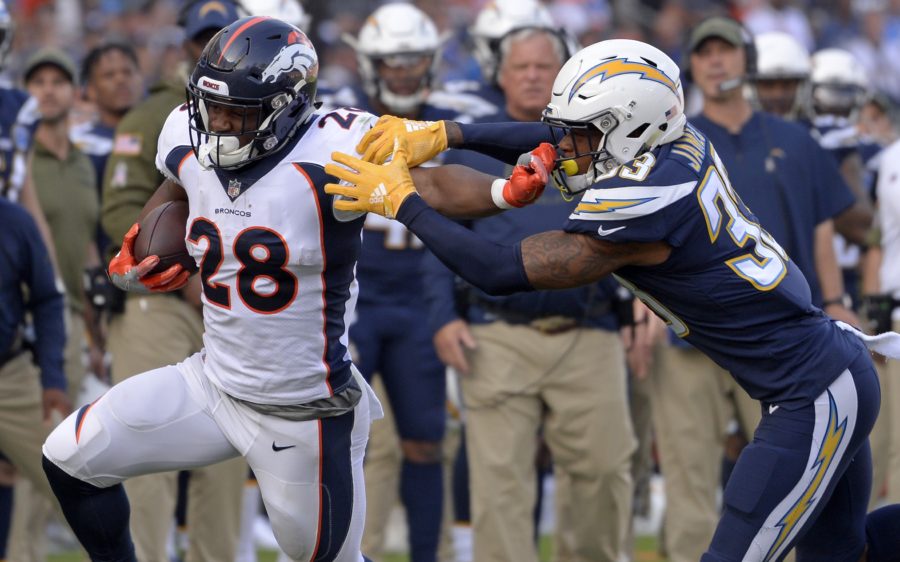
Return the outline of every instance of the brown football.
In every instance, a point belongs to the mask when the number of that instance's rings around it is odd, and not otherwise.
[[[197,268],[193,257],[188,254],[185,239],[185,231],[190,209],[186,201],[169,201],[155,208],[141,221],[140,230],[134,244],[134,258],[138,263],[151,254],[159,257],[160,261],[151,273],[161,272],[175,264],[179,263],[190,272],[194,272]]]

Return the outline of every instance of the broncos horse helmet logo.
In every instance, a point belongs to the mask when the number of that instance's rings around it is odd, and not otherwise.
[[[283,46],[278,53],[264,70],[262,74],[262,83],[270,81],[275,82],[279,76],[287,72],[300,71],[305,81],[311,73],[315,77],[318,67],[318,62],[315,50],[303,42],[298,42]]]

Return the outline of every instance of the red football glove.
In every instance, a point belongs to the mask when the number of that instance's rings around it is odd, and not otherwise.
[[[159,257],[154,255],[148,256],[139,263],[136,263],[133,253],[134,242],[140,229],[139,223],[135,223],[124,236],[121,249],[110,262],[108,269],[108,274],[112,283],[121,290],[142,293],[174,291],[181,288],[187,283],[190,273],[179,264],[173,265],[162,272],[150,275],[147,274],[159,263]]]
[[[557,155],[555,148],[548,143],[543,143],[534,150],[520,157],[519,164],[515,166],[509,179],[501,184],[498,179],[492,188],[492,195],[497,206],[505,209],[522,207],[535,201],[540,197],[549,179],[549,173],[553,169]]]

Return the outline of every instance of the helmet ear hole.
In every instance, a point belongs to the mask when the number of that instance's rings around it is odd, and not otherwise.
[[[643,123],[631,131],[627,136],[627,138],[640,138],[649,126],[649,123]]]

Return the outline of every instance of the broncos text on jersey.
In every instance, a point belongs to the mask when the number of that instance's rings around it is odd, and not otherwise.
[[[342,109],[314,114],[281,152],[234,172],[201,168],[188,141],[188,113],[182,105],[171,113],[158,140],[157,167],[169,178],[183,186],[188,195],[190,212],[185,234],[187,248],[198,264],[202,281],[204,310],[204,369],[209,378],[229,395],[252,402],[291,405],[326,398],[344,389],[351,379],[350,357],[347,348],[347,320],[353,313],[357,291],[354,272],[361,242],[362,217],[336,214],[323,188],[327,180],[323,168],[335,150],[352,153],[361,137],[374,124],[375,116],[358,110]]]

